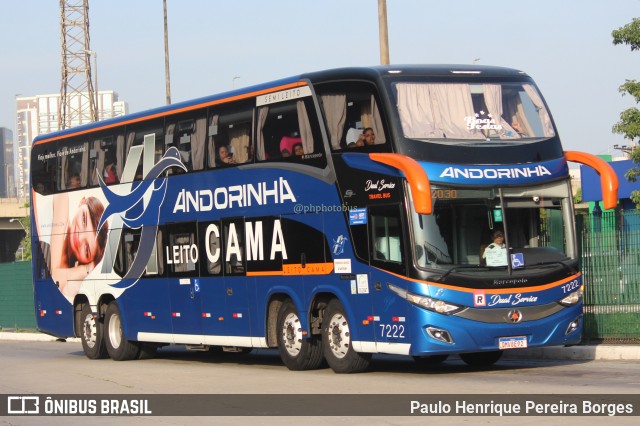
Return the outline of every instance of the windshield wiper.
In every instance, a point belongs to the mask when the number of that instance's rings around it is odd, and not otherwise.
[[[488,267],[481,265],[457,265],[450,268],[442,275],[437,279],[434,279],[434,281],[443,283],[444,278],[446,278],[451,273],[460,269],[480,269],[485,270],[489,269]]]
[[[525,264],[524,268],[531,267],[539,266],[556,265],[561,265],[568,273],[570,275],[576,274],[579,271],[566,262],[561,260],[556,260],[558,261],[544,261],[532,264],[526,265]],[[516,269],[520,269],[522,268],[518,268]]]

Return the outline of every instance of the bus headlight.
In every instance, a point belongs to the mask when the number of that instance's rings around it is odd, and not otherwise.
[[[576,304],[580,302],[582,298],[582,290],[580,289],[576,291],[571,293],[559,301],[559,303],[565,306],[571,306]]]
[[[391,284],[387,284],[390,290],[411,303],[422,308],[445,315],[450,315],[463,309],[463,307],[437,299],[421,295],[419,295],[409,292]]]

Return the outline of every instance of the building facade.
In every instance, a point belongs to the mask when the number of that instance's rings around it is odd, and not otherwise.
[[[18,198],[28,198],[30,150],[31,143],[36,136],[60,130],[60,94],[39,95],[28,97],[16,97],[17,117],[17,127],[14,148],[15,167],[14,180]],[[123,115],[128,113],[128,107],[127,103],[118,99],[118,94],[113,91],[99,91],[97,96],[98,112],[98,121]],[[83,119],[79,116],[76,122],[71,123],[72,127],[88,123],[79,121]],[[82,101],[78,95],[76,99],[70,99],[70,103]]]
[[[16,189],[14,173],[14,150],[13,133],[9,128],[0,127],[0,164],[2,164],[2,173],[0,176],[0,198],[4,198],[15,197]]]

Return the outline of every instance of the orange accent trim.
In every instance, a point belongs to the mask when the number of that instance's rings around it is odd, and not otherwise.
[[[501,289],[473,289],[420,280],[393,273],[379,268],[375,268],[384,272],[402,279],[437,287],[458,291],[470,293],[482,292],[488,294],[503,294],[523,292],[537,292],[549,289],[557,286],[563,283],[577,278],[581,276],[581,273],[579,272],[571,276],[542,286],[528,287],[517,287]]]
[[[567,161],[577,162],[589,166],[598,172],[600,176],[603,201],[603,205],[605,209],[611,209],[617,207],[618,195],[618,179],[616,174],[612,167],[604,160],[594,155],[582,152],[574,151],[565,151],[565,157]]]
[[[403,172],[410,186],[415,210],[417,214],[432,214],[432,205],[430,184],[426,172],[418,162],[411,158],[402,154],[386,153],[371,153],[369,156],[371,160],[391,166]]]
[[[72,137],[118,127],[152,119],[186,112],[206,107],[235,101],[249,98],[292,88],[304,86],[308,85],[306,81],[297,82],[234,96],[194,105],[151,115],[103,126],[58,137],[45,139],[37,141],[36,145],[49,142],[53,140],[60,140]]]
[[[298,275],[325,275],[331,273],[335,265],[331,262],[327,262],[325,263],[307,263],[303,269],[302,264],[284,264],[281,271],[249,271],[245,274],[248,276],[275,276]]]

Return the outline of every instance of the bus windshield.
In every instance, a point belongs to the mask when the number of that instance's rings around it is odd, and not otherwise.
[[[394,85],[397,106],[404,137],[411,139],[447,142],[477,140],[499,140],[523,142],[527,140],[553,137],[555,134],[552,123],[541,97],[533,85],[526,83],[497,83],[477,84],[463,83],[459,84],[441,83],[399,82]]]
[[[423,269],[450,269],[458,266],[473,265],[493,267],[506,267],[508,258],[512,259],[513,268],[556,263],[575,258],[575,244],[571,224],[571,199],[568,184],[564,182],[524,188],[492,188],[466,189],[432,185],[433,215],[412,214],[413,241],[417,266]]]

